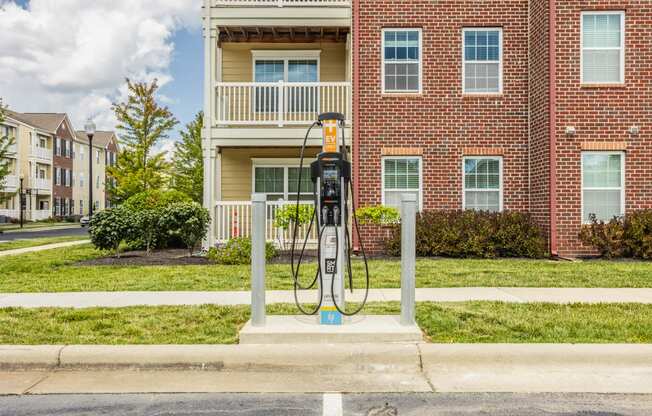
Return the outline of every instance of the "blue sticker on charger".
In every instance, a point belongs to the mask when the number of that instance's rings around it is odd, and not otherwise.
[[[327,309],[322,309],[320,312],[320,323],[323,325],[342,325],[342,314],[334,308],[332,310],[329,308]]]

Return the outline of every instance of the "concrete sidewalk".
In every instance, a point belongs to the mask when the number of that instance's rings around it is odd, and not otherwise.
[[[246,305],[250,304],[251,294],[247,291],[225,291],[223,292],[85,292],[0,294],[0,307],[23,307],[27,308],[48,307],[86,308],[91,307],[105,307],[112,308],[134,306],[173,306],[213,304],[218,305]],[[652,304],[652,289],[645,288],[468,288],[419,288],[416,293],[417,302],[497,301],[519,303],[542,302],[563,304],[576,303],[631,303]],[[400,301],[400,289],[375,289],[370,291],[369,302]],[[266,297],[268,304],[294,303],[293,291],[268,291]],[[300,298],[301,302],[311,302],[317,299],[317,291],[301,293]],[[362,291],[356,290],[353,295],[347,292],[347,301],[360,301],[363,295]]]
[[[481,344],[350,344],[346,345],[326,345],[322,348],[306,345],[91,346],[0,346],[0,394],[130,393],[237,392],[489,392],[535,393],[540,392],[652,393],[652,345]]]
[[[42,251],[62,248],[75,246],[90,243],[90,240],[86,239],[83,240],[66,242],[44,245],[12,250],[0,251],[0,257],[13,256]]]

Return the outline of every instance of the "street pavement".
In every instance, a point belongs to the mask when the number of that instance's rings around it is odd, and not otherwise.
[[[223,416],[429,416],[633,416],[652,415],[652,395],[548,394],[499,394],[485,393],[463,394],[427,394],[207,394],[80,395],[14,396],[0,397],[0,416],[54,416],[58,415],[75,416],[113,415],[128,416],[160,416],[165,415],[204,416],[208,415]]]
[[[251,295],[250,291],[218,291],[214,292],[72,292],[50,293],[0,293],[0,307],[19,307],[30,308],[51,307],[84,308],[96,307],[115,308],[134,306],[185,306],[210,304],[230,306],[251,304]],[[416,302],[425,302],[498,301],[512,303],[542,302],[559,304],[580,303],[629,303],[652,304],[652,289],[647,288],[486,288],[416,288]],[[368,302],[388,302],[401,300],[401,289],[371,289]],[[267,304],[284,303],[294,303],[293,291],[266,291],[266,300]],[[352,293],[347,293],[347,301],[360,302],[364,296],[363,290],[356,290]],[[317,291],[308,291],[300,295],[301,302],[310,302],[318,297]]]
[[[0,241],[8,241],[55,237],[72,236],[88,237],[88,228],[84,228],[71,224],[71,227],[64,227],[62,226],[43,229],[39,229],[31,231],[13,231],[0,234]]]

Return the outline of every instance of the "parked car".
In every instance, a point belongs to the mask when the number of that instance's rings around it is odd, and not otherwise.
[[[86,227],[89,225],[90,221],[90,217],[88,216],[83,216],[80,220],[80,224],[82,228]]]

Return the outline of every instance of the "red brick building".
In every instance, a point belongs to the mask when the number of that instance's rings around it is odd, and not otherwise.
[[[548,234],[552,253],[571,256],[591,253],[577,238],[581,225],[592,213],[604,219],[636,209],[652,208],[652,139],[649,135],[652,91],[652,10],[648,1],[558,1],[548,0],[444,1],[412,0],[401,1],[355,0],[353,4],[354,36],[354,151],[358,205],[397,205],[400,193],[417,193],[422,209],[445,209],[514,210],[532,213]]]

